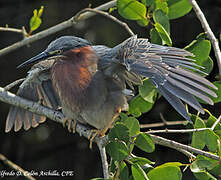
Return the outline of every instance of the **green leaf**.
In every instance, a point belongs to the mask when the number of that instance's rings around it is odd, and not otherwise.
[[[38,11],[38,15],[36,15],[40,18],[42,15],[44,8],[44,6],[41,6],[40,10]]]
[[[168,6],[169,10],[168,15],[169,19],[175,19],[183,16],[191,11],[192,7],[188,0],[168,0]]]
[[[119,14],[123,17],[130,20],[137,20],[146,19],[146,9],[145,5],[135,0],[117,0],[117,5]]]
[[[136,96],[136,97],[132,99],[129,105],[129,109],[128,113],[131,114],[136,117],[139,117],[142,113],[147,112],[150,110],[151,110],[151,109],[153,105],[153,103],[150,103],[146,101],[140,96]]]
[[[117,141],[113,141],[109,143],[106,146],[107,153],[115,160],[120,161],[126,159],[128,156],[128,152],[127,145],[123,142]]]
[[[208,130],[204,133],[206,133],[205,135],[205,139],[206,145],[208,148],[210,152],[216,152],[218,148],[218,144],[217,139],[218,141],[218,137],[212,130]]]
[[[178,166],[168,165],[160,165],[162,166],[157,166],[157,167],[150,171],[149,172],[147,175],[151,180],[181,180],[182,178],[182,174],[179,167]]]
[[[210,57],[209,56],[211,49],[211,44],[209,40],[207,40],[199,38],[199,39],[193,41],[186,47],[184,49],[194,54],[196,56],[191,58],[196,60],[196,62],[195,63],[199,65],[204,67],[204,65],[206,69],[195,67],[202,71],[207,72],[205,73],[210,73],[210,72],[213,68],[213,63]],[[202,76],[205,76],[205,74],[202,74]]]
[[[43,12],[44,6],[41,6],[40,10],[38,12],[36,8],[33,12],[33,15],[30,20],[29,24],[30,26],[30,30],[31,32],[37,29],[38,29],[42,22],[41,18],[40,18]]]
[[[213,124],[217,121],[216,117],[211,114],[210,115],[206,122],[206,126],[209,128],[211,128]],[[221,130],[221,125],[219,122],[214,129],[215,130]]]
[[[36,16],[33,16],[30,21],[30,27],[31,31],[33,31],[37,29],[38,29],[39,25],[40,26],[42,22],[40,18]]]
[[[217,176],[220,175],[221,175],[221,163],[219,163],[211,170],[210,171],[211,173]]]
[[[212,57],[208,57],[208,59],[202,62],[201,66],[205,68],[204,70],[203,68],[203,72],[208,73],[206,74],[210,74],[210,73],[213,69],[214,64],[212,59],[210,58]]]
[[[211,44],[209,40],[201,39],[197,39],[199,40],[194,40],[186,47],[184,49],[191,52],[196,56],[192,58],[199,61],[198,62],[197,64],[203,61],[203,60],[207,60],[209,56],[211,48]]]
[[[212,83],[219,89],[213,91],[217,94],[217,97],[216,98],[212,97],[210,98],[212,99],[214,103],[218,103],[221,102],[221,81],[216,81]]]
[[[162,167],[175,166],[176,167],[183,166],[183,164],[179,162],[167,162],[169,163],[165,163],[160,166]]]
[[[199,149],[203,149],[205,146],[205,131],[201,131],[197,132],[193,132],[192,141],[191,146]],[[199,128],[204,128],[206,127],[204,122],[201,118],[194,115],[193,116],[192,114],[191,119],[195,119],[194,128],[194,129]]]
[[[151,161],[150,160],[143,157],[139,157],[135,156],[137,157],[133,157],[129,160],[133,163],[135,163],[141,165],[139,166],[144,166],[146,164],[150,164],[148,165],[153,164],[155,163]]]
[[[190,168],[192,172],[201,172],[205,170],[211,170],[217,165],[218,161],[214,160],[204,156],[200,155],[198,155],[195,160],[191,165]]]
[[[126,113],[121,112],[120,115],[121,120],[122,122],[126,120],[128,117]]]
[[[155,0],[155,10],[161,10],[166,14],[168,14],[168,5],[166,1],[167,0]]]
[[[197,180],[218,180],[216,178],[209,173],[205,171],[201,171],[203,172],[194,173],[194,177],[195,176]]]
[[[107,179],[101,178],[93,178],[90,180],[105,180]]]
[[[141,2],[146,6],[148,7],[154,4],[155,2],[155,0],[142,0]]]
[[[155,23],[155,28],[157,32],[158,32],[160,36],[163,41],[163,43],[169,45],[167,46],[172,46],[172,41],[169,35],[166,30],[165,30],[161,24],[157,23]]]
[[[133,164],[131,167],[132,173],[134,180],[148,180],[148,178],[146,174],[142,168],[137,164]]]
[[[135,118],[133,117],[129,117],[126,119],[124,119],[122,123],[129,129],[129,136],[133,136],[137,135],[140,131],[139,121]]]
[[[122,123],[116,123],[112,129],[111,128],[109,135],[108,133],[108,138],[110,141],[114,141],[116,139],[121,140],[127,143],[128,142],[130,137],[129,136],[129,129]]]
[[[155,23],[158,23],[162,25],[165,30],[166,30],[169,35],[170,33],[170,28],[169,19],[167,15],[161,10],[159,9],[153,12],[153,18]]]
[[[157,91],[156,87],[153,84],[150,80],[151,79],[146,78],[148,79],[146,79],[143,81],[143,85],[140,85],[139,88],[139,93],[142,98],[150,103],[154,103],[156,99]]]
[[[128,180],[129,178],[129,171],[127,166],[125,162],[122,162],[120,169],[119,179],[122,180]]]
[[[162,41],[161,37],[160,37],[158,32],[157,32],[155,28],[152,28],[150,31],[150,35],[151,43],[162,45]]]
[[[144,27],[148,25],[149,24],[149,20],[145,19],[140,19],[142,20],[137,20],[137,22],[140,26]]]
[[[153,152],[155,149],[155,145],[153,141],[149,135],[144,133],[140,133],[136,138],[135,143],[136,146],[142,150],[149,153]]]

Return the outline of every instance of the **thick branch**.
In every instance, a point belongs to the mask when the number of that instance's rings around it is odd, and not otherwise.
[[[31,101],[25,99],[15,95],[15,94],[9,92],[4,90],[4,88],[0,87],[0,101],[16,106],[17,106],[30,111],[34,113],[46,116],[48,118],[61,124],[63,124],[65,117],[61,112],[57,111],[51,109],[41,105],[38,103]],[[77,132],[82,136],[82,135],[87,138],[90,134],[90,128],[87,127],[80,124],[77,124],[76,129]],[[97,138],[96,136],[95,141],[96,143],[100,141],[100,138]],[[103,142],[102,144],[104,144]]]
[[[99,149],[102,163],[102,166],[104,179],[108,179],[109,177],[108,169],[108,165],[106,151],[105,147],[102,145],[100,141],[96,143],[98,144],[97,145]]]
[[[68,20],[54,26],[46,30],[40,32],[31,36],[28,38],[26,38],[23,40],[5,48],[1,50],[0,51],[0,56],[4,55],[12,51],[17,49],[34,42],[45,37],[60,31],[70,27],[77,23],[75,20],[75,17],[73,17]],[[114,0],[100,6],[94,9],[97,10],[106,10],[116,5],[116,0]],[[86,12],[82,14],[80,20],[84,20],[90,18],[90,17],[95,15],[95,13],[91,12]]]
[[[4,91],[4,89],[0,87],[0,101],[13,105],[18,106],[25,109],[38,114],[43,115],[50,119],[62,124],[65,118],[65,117],[61,112],[52,110],[52,109],[43,106],[31,101],[22,98],[17,96],[14,94],[7,91]],[[216,160],[220,160],[220,157],[216,155],[185,145],[184,145],[180,143],[157,136],[150,134],[155,143],[175,149],[179,150],[180,149],[184,149],[184,150],[198,154],[204,155],[205,156]],[[84,126],[80,124],[77,124],[76,129],[77,132],[87,138],[90,134],[90,128]],[[100,138],[96,137],[94,141],[98,144],[98,142],[101,146],[105,146],[108,140],[107,136]]]
[[[0,154],[0,161],[1,161],[7,166],[15,170],[20,172],[26,179],[31,180],[35,180],[35,178],[33,178],[33,177],[28,174],[30,173],[28,173],[23,169],[6,158],[4,155]]]
[[[200,21],[203,28],[211,42],[214,50],[218,65],[219,69],[219,73],[221,77],[221,54],[218,41],[211,29],[203,13],[195,0],[189,0],[189,1],[193,8],[197,16]]]

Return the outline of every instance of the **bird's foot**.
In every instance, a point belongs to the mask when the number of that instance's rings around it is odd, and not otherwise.
[[[68,131],[74,133],[76,132],[76,128],[77,122],[76,120],[73,120],[69,118],[65,118],[63,122],[63,127],[67,126],[66,125],[67,122],[68,124]]]
[[[88,138],[90,141],[90,143],[89,148],[92,149],[92,145],[95,138],[96,137],[101,137],[105,136],[106,131],[107,133],[108,128],[103,128],[105,129],[93,129],[91,130],[89,135]]]

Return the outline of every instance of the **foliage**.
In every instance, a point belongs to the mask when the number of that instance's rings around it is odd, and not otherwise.
[[[34,8],[33,15],[30,20],[29,24],[30,28],[29,34],[30,36],[32,32],[38,29],[42,22],[41,18],[44,8],[44,6],[41,6],[41,8],[39,10],[35,9]]]
[[[118,175],[119,179],[124,180],[130,179],[139,180],[146,179],[155,180],[182,180],[182,168],[185,166],[189,167],[196,179],[203,180],[216,179],[216,176],[221,175],[221,163],[215,160],[199,155],[194,159],[190,159],[190,164],[185,164],[178,162],[168,162],[157,166],[153,161],[133,154],[136,148],[145,153],[151,153],[155,151],[155,144],[150,135],[141,131],[139,122],[136,118],[151,110],[159,95],[157,88],[151,82],[148,78],[143,80],[143,84],[138,87],[138,95],[131,100],[129,106],[129,110],[127,114],[121,113],[120,117],[108,134],[108,143],[105,148],[111,158],[110,171],[113,176]],[[136,21],[138,25],[143,27],[150,26],[150,38],[152,43],[163,45],[172,46],[172,39],[170,33],[170,20],[179,18],[190,12],[192,8],[188,0],[117,0],[117,8],[120,15],[126,19]],[[195,55],[192,58],[198,66],[196,67],[198,72],[203,76],[210,73],[213,69],[213,60],[210,58],[211,44],[204,33],[200,33],[190,44],[184,48]],[[214,129],[207,129],[204,131],[197,131],[190,134],[191,138],[191,146],[201,150],[207,150],[211,153],[221,156],[221,125],[219,122]],[[204,121],[201,117],[192,114],[191,119],[194,123],[193,125],[187,124],[186,128],[196,129],[201,128],[211,128],[217,120],[209,111],[209,117]],[[30,28],[29,35],[40,27],[42,21],[41,17],[44,9],[42,5],[39,10],[35,9],[30,20]],[[216,81],[213,83],[218,89],[216,90],[217,98],[211,97],[215,104],[221,102],[221,81]],[[111,12],[116,8],[112,8],[109,12]],[[103,178],[94,178],[98,180]]]
[[[129,179],[172,180],[178,180],[182,179],[182,168],[185,166],[189,167],[196,179],[216,179],[216,176],[221,174],[221,166],[219,162],[201,155],[197,155],[196,159],[192,159],[189,164],[183,164],[179,162],[171,162],[155,166],[153,162],[146,158],[137,156],[133,154],[135,147],[146,153],[151,153],[156,149],[153,141],[149,135],[140,131],[139,123],[136,118],[146,112],[150,111],[158,96],[157,88],[151,83],[149,79],[145,79],[138,89],[140,93],[130,101],[128,114],[121,113],[120,118],[111,130],[109,134],[109,141],[107,147],[107,152],[112,158],[110,170],[113,175],[119,171],[119,177],[123,180]],[[150,38],[153,43],[172,46],[172,39],[170,36],[170,20],[173,19],[179,18],[189,13],[192,8],[188,1],[189,0],[144,0],[140,1],[134,0],[117,0],[117,6],[119,14],[126,19],[136,21],[141,26],[151,26],[150,33]],[[211,50],[211,44],[204,33],[197,35],[197,38],[184,48],[194,54],[192,58],[198,66],[196,67],[201,75],[205,76],[205,73],[209,74],[213,68],[213,62],[209,55]],[[191,146],[198,149],[207,150],[214,154],[221,155],[221,125],[219,122],[214,129],[208,129],[204,131],[198,131],[191,133],[192,139]],[[211,128],[217,119],[209,112],[207,111],[210,117],[205,121],[198,116],[192,114],[191,119],[194,123],[193,125],[189,124],[185,127],[193,129],[200,128]],[[220,92],[221,84],[220,80],[213,83],[219,88],[216,90],[217,98],[211,97],[215,103],[221,102],[221,96]]]

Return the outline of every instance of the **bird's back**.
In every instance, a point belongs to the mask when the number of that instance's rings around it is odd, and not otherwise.
[[[97,64],[103,56],[97,56],[89,46],[90,52],[88,50],[86,55],[84,51],[80,51],[77,56],[73,54],[64,56],[57,59],[51,69],[51,77],[54,88],[57,93],[59,97],[61,102],[62,110],[67,117],[71,119],[76,120],[82,123],[86,123],[98,129],[104,128],[114,117],[116,113],[120,113],[118,111],[127,107],[127,103],[125,95],[123,92],[125,88],[125,83],[119,79],[114,78],[106,75],[98,68],[97,70]]]

